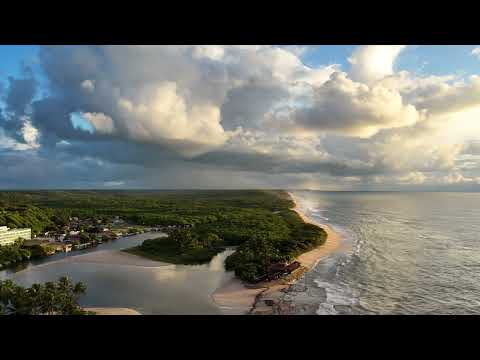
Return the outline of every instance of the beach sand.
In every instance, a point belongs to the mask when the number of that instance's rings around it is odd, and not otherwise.
[[[113,308],[106,307],[108,308],[102,307],[88,307],[83,310],[95,312],[95,315],[140,315],[142,314],[137,311],[129,308]]]
[[[211,295],[213,301],[220,309],[223,314],[230,315],[240,315],[248,313],[251,309],[258,295],[266,289],[262,288],[246,288],[242,281],[239,279],[234,277],[219,288]]]
[[[172,266],[172,264],[151,260],[132,254],[117,250],[104,250],[82,255],[71,256],[61,260],[62,262],[75,263],[89,263],[113,265],[133,266],[142,267],[149,267],[156,268],[164,266]]]
[[[244,283],[240,280],[236,278],[232,278],[219,288],[211,295],[214,302],[224,314],[273,314],[273,307],[265,305],[265,300],[275,301],[279,301],[283,295],[285,290],[290,286],[307,271],[311,269],[323,258],[327,256],[339,248],[341,244],[341,235],[327,225],[318,223],[306,216],[303,212],[301,207],[293,195],[289,194],[295,204],[293,211],[297,212],[304,222],[311,223],[321,227],[327,232],[327,238],[324,244],[299,256],[296,260],[301,263],[302,267],[289,279],[283,279],[266,283],[262,283],[253,285]]]

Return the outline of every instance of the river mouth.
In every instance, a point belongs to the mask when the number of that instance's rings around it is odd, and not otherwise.
[[[66,275],[74,281],[83,281],[87,286],[87,293],[79,301],[82,307],[104,308],[109,307],[134,309],[142,314],[183,315],[222,314],[211,298],[211,294],[227,279],[231,278],[231,273],[227,273],[224,268],[224,259],[235,250],[228,249],[216,255],[208,264],[198,265],[175,265],[146,259],[119,251],[126,248],[138,245],[146,239],[159,237],[160,233],[146,233],[119,239],[115,242],[100,245],[96,248],[67,254],[59,254],[35,263],[30,263],[21,271],[7,270],[0,272],[0,279],[10,279],[23,286],[55,280]]]

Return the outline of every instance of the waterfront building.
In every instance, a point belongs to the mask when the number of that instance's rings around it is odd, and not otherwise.
[[[30,228],[10,229],[6,226],[0,226],[0,246],[3,246],[12,244],[19,239],[31,240],[32,236],[31,230]]]
[[[44,242],[49,241],[47,242],[53,243],[57,241],[55,237],[53,236],[46,236],[44,237],[35,237],[35,240],[43,241]]]

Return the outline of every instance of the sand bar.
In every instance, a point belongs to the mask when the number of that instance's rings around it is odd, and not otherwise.
[[[90,311],[95,312],[95,315],[140,315],[142,314],[133,309],[128,308],[124,308],[96,307],[88,307],[83,309],[86,311]]]
[[[232,278],[214,292],[211,296],[213,301],[220,309],[223,314],[230,315],[240,315],[248,313],[251,309],[258,295],[266,289],[262,288],[246,288],[241,280],[237,278]]]
[[[172,266],[172,264],[151,260],[132,254],[117,250],[106,250],[102,251],[98,251],[87,254],[68,257],[59,261],[71,263],[92,263],[96,264],[119,265],[128,266],[149,267],[156,268],[164,266]]]

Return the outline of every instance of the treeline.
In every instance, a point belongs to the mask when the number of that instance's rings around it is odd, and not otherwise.
[[[32,228],[32,233],[37,234],[43,232],[48,226],[53,225],[52,219],[54,215],[54,210],[46,208],[41,209],[37,207],[28,205],[9,205],[4,207],[0,206],[0,226],[6,226],[10,228]]]
[[[326,233],[315,225],[306,224],[291,208],[295,205],[286,192],[257,190],[219,191],[58,191],[0,192],[0,207],[24,206],[38,208],[45,212],[45,217],[36,216],[38,223],[36,229],[48,227],[49,221],[53,224],[59,224],[62,216],[89,217],[93,218],[119,216],[134,223],[147,226],[164,225],[192,225],[191,230],[184,233],[185,242],[191,245],[188,250],[179,246],[179,241],[146,241],[142,252],[159,257],[164,253],[173,261],[209,261],[222,246],[239,246],[236,252],[227,259],[226,266],[242,279],[250,281],[261,275],[269,264],[279,261],[290,260],[298,255],[323,243],[326,238]],[[211,246],[201,240],[213,236],[217,237],[216,246]],[[30,223],[36,223],[31,218]],[[21,217],[17,217],[18,224]]]
[[[32,259],[38,259],[42,258],[47,257],[49,252],[54,251],[54,248],[48,245],[36,245],[25,247],[22,240],[19,240],[12,244],[0,246],[0,268],[12,266],[20,263],[27,260]]]
[[[306,223],[294,212],[290,210],[286,210],[280,214],[287,225],[288,230],[281,232],[257,231],[247,240],[240,245],[235,252],[226,259],[226,269],[234,271],[236,276],[243,280],[249,281],[253,281],[267,272],[268,267],[272,264],[278,262],[289,262],[301,254],[321,245],[325,242],[327,235],[325,231],[317,226]]]
[[[0,268],[17,263],[30,259],[32,254],[30,250],[26,249],[21,246],[21,242],[17,242],[9,245],[0,246]]]
[[[189,229],[175,229],[168,232],[168,238],[163,238],[146,240],[139,246],[126,250],[127,252],[146,257],[154,260],[167,262],[177,264],[201,264],[209,261],[218,253],[224,250],[223,246],[224,242],[219,236],[213,233],[209,233],[200,235]]]

